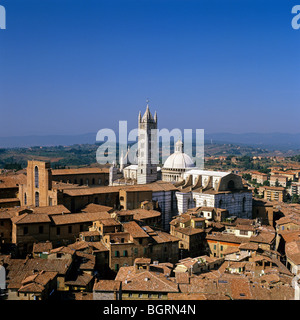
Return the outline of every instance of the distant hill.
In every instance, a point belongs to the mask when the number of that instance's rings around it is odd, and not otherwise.
[[[264,134],[260,133],[246,133],[242,134],[222,133],[214,133],[212,134],[205,134],[205,142],[207,143],[214,142],[212,143],[240,144],[250,146],[257,148],[262,148],[272,150],[281,150],[283,151],[300,149],[300,133],[296,134],[280,133],[268,133]],[[34,135],[28,136],[0,137],[0,148],[30,147],[37,146],[59,146],[57,145],[68,146],[78,144],[94,144],[96,141],[96,133],[86,133],[88,134],[72,135],[54,135],[38,136]]]
[[[96,141],[96,133],[86,133],[88,134],[74,135],[53,135],[39,136],[35,135],[25,136],[3,137],[0,137],[0,148],[30,147],[37,146],[57,146],[61,145],[64,146],[68,146],[78,144],[94,144]]]
[[[246,133],[242,134],[222,133],[216,133],[212,134],[205,134],[205,141],[209,142],[211,140],[215,143],[226,143],[241,144],[267,149],[275,150],[275,149],[284,151],[291,150],[295,150],[300,149],[300,133],[296,134],[280,133],[268,133],[264,134],[260,133]]]

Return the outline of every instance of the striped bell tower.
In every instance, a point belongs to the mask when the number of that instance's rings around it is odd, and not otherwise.
[[[148,100],[146,110],[142,118],[141,116],[141,112],[139,113],[138,122],[138,160],[137,183],[140,184],[145,184],[153,182],[157,180],[157,167],[158,163],[157,144],[157,116],[156,111],[154,117],[152,115],[149,108]]]

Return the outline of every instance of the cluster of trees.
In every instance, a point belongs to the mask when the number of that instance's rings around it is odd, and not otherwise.
[[[298,155],[292,156],[291,159],[293,161],[300,162],[300,154]]]
[[[21,164],[19,163],[13,162],[15,163],[11,163],[5,164],[4,163],[3,168],[7,170],[14,170],[18,171],[22,169],[23,168]]]

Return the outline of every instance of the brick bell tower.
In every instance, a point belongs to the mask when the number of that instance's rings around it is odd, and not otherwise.
[[[158,162],[157,145],[157,116],[156,111],[154,117],[152,115],[149,109],[148,100],[146,110],[142,118],[141,116],[141,112],[139,113],[138,122],[138,159],[137,182],[139,184],[145,184],[153,182],[157,180],[157,166]]]
[[[49,198],[49,192],[52,188],[52,177],[50,163],[41,161],[28,161],[27,172],[27,181],[26,200],[24,205],[32,205],[36,207],[41,206],[47,206],[51,205]]]

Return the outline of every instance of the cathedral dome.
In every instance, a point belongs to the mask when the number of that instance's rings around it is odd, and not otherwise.
[[[186,154],[182,151],[183,144],[180,140],[176,143],[175,148],[175,152],[167,158],[167,159],[164,164],[163,168],[170,169],[184,169],[193,168],[196,166],[195,165],[191,158]]]

